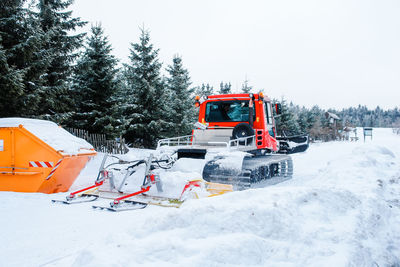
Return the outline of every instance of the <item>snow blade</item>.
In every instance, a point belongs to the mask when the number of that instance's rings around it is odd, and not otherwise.
[[[277,140],[279,140],[279,149],[278,153],[291,154],[303,152],[307,150],[309,146],[309,139],[307,135],[298,135],[296,136],[281,136],[277,137]]]
[[[119,202],[118,204],[110,203],[110,205],[109,207],[101,206],[91,206],[95,209],[106,210],[115,212],[131,210],[142,209],[146,207],[148,205],[145,203],[135,201],[127,200],[125,201]]]
[[[75,204],[87,202],[91,202],[96,200],[100,197],[98,195],[88,194],[83,194],[78,197],[72,198],[68,198],[67,196],[66,200],[52,200],[53,203],[70,204]]]

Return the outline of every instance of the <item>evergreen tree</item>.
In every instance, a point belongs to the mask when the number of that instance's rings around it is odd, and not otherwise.
[[[9,99],[14,98],[10,105],[10,110],[14,110],[11,116],[33,116],[36,112],[40,101],[39,94],[41,87],[43,74],[47,67],[46,63],[47,57],[43,45],[47,40],[40,28],[37,20],[34,16],[33,12],[24,7],[26,1],[18,0],[5,0],[0,2],[0,34],[1,44],[5,52],[5,60],[2,64],[6,64],[13,69],[18,72],[18,78],[22,84],[23,93],[11,96],[11,92],[4,92],[3,97],[6,97],[5,94],[10,94]],[[3,66],[3,70],[8,67]],[[10,84],[11,87],[15,85]]]
[[[176,55],[173,59],[173,64],[167,67],[167,71],[169,75],[167,79],[167,88],[171,91],[170,97],[170,101],[168,101],[168,105],[171,109],[166,113],[171,115],[170,122],[174,124],[171,132],[171,136],[178,136],[187,135],[191,132],[192,128],[192,122],[195,121],[194,114],[195,114],[194,105],[192,97],[193,89],[189,88],[191,84],[189,74],[189,72],[183,67],[181,58]]]
[[[24,26],[26,37],[26,43],[22,46],[24,49],[24,66],[26,66],[26,71],[24,77],[25,92],[20,102],[22,107],[21,112],[27,116],[37,116],[40,112],[40,108],[43,101],[42,97],[46,87],[45,83],[52,56],[50,54],[46,48],[46,46],[50,40],[49,35],[45,33],[41,27],[40,22],[37,18],[35,13],[29,10],[26,20],[24,22]]]
[[[308,129],[312,128],[315,124],[317,121],[318,125],[321,125],[321,118],[323,117],[324,111],[320,109],[316,104],[315,106],[313,106],[309,112],[308,112],[306,120],[307,122],[307,127]]]
[[[242,92],[248,94],[246,93],[250,93],[253,89],[254,88],[247,83],[249,82],[247,79],[243,82],[241,90]]]
[[[230,94],[231,92],[231,83],[229,82],[230,83],[225,83],[221,82],[220,85],[220,90],[217,92],[220,94]]]
[[[41,29],[47,37],[49,41],[45,44],[44,48],[49,55],[49,65],[46,72],[44,83],[44,89],[41,95],[41,103],[39,113],[43,116],[49,116],[61,123],[67,114],[67,112],[72,110],[72,102],[73,96],[69,87],[69,79],[71,75],[74,61],[78,57],[77,49],[81,48],[85,34],[83,33],[72,35],[70,33],[80,27],[87,23],[82,21],[78,18],[72,18],[72,11],[65,11],[73,2],[73,0],[39,0],[38,7],[39,11],[37,15],[40,22]]]
[[[12,52],[21,41],[22,43],[22,27],[20,23],[23,19],[23,1],[15,0],[6,0],[0,2],[0,117],[13,116],[17,116],[19,109],[18,100],[23,94],[24,87],[22,82],[24,71],[22,70],[18,70],[15,64],[16,55]]]
[[[24,68],[24,54],[23,45],[26,41],[27,37],[25,33],[24,24],[23,22],[26,20],[27,14],[27,10],[23,7],[25,3],[25,0],[2,0],[0,3],[0,32],[2,49],[6,50],[6,58],[8,65],[20,69]]]
[[[195,88],[195,94],[199,96],[206,96],[213,95],[214,93],[214,88],[207,83],[208,84],[204,84],[204,82],[202,85]]]
[[[302,107],[298,112],[298,117],[297,121],[299,126],[299,129],[301,133],[306,133],[309,127],[308,123],[307,122],[307,109],[304,107]]]
[[[73,91],[77,96],[76,111],[73,117],[73,121],[69,124],[75,127],[88,130],[89,132],[106,134],[109,137],[114,137],[119,133],[115,130],[119,123],[115,116],[117,86],[118,86],[116,75],[118,71],[116,70],[117,61],[111,53],[112,49],[100,25],[91,27],[91,35],[88,39],[86,48],[78,62],[74,72],[73,81]]]
[[[160,74],[161,64],[158,60],[158,49],[154,49],[150,41],[149,32],[142,28],[139,43],[131,44],[130,55],[130,64],[125,65],[126,88],[125,96],[127,101],[124,105],[123,113],[127,123],[127,127],[125,136],[127,141],[147,147],[151,147],[155,145],[157,139],[164,137],[168,134],[167,131],[171,125],[166,120],[166,113],[165,108],[167,95],[164,89],[164,82],[161,78]]]
[[[280,103],[281,105],[281,114],[278,116],[276,116],[276,123],[277,127],[278,135],[288,135],[286,136],[298,134],[300,131],[299,126],[295,118],[295,116],[290,110],[285,99],[283,97]]]
[[[128,128],[132,120],[131,116],[133,111],[136,107],[132,93],[132,88],[131,88],[127,78],[128,76],[128,67],[124,64],[123,68],[119,69],[120,70],[116,73],[116,77],[117,89],[115,95],[115,103],[116,103],[114,111],[114,117],[117,118],[116,132],[120,134],[125,135]]]
[[[23,75],[22,71],[16,70],[8,65],[5,50],[2,49],[1,42],[0,44],[0,117],[5,117],[16,116],[19,112],[18,100],[23,94]]]

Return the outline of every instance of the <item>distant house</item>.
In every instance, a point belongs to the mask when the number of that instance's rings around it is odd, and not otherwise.
[[[340,128],[342,127],[338,125],[338,121],[341,120],[340,117],[333,113],[329,112],[325,112],[325,116],[328,121],[330,130],[329,132],[330,138],[331,139],[335,140],[340,139],[339,129],[337,128],[341,127]]]
[[[340,120],[340,117],[335,114],[330,112],[326,112],[325,115],[328,120],[330,124],[336,124],[337,121]]]

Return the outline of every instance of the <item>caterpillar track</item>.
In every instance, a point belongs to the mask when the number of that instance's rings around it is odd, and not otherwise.
[[[226,157],[217,157],[206,164],[203,170],[203,179],[209,182],[228,184],[232,184],[236,190],[241,190],[268,185],[276,184],[289,179],[292,178],[293,172],[293,163],[291,157],[287,155],[273,154],[265,155],[249,157],[244,157],[243,159],[242,166],[237,166],[234,168],[221,167],[220,161],[230,159]]]

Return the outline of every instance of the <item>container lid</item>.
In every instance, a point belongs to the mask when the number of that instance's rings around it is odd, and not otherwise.
[[[0,127],[18,127],[21,125],[34,135],[46,143],[50,146],[57,151],[61,151],[65,154],[69,155],[73,155],[85,153],[92,152],[93,146],[83,139],[77,137],[73,135],[53,122],[44,120],[21,118],[0,118]]]

